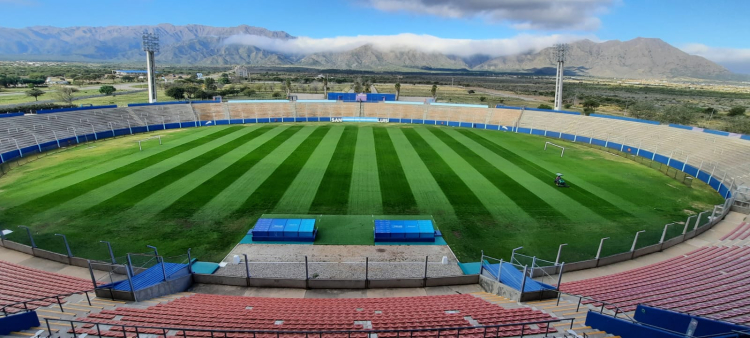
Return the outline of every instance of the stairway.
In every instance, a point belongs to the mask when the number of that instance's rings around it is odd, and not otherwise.
[[[577,300],[574,302],[564,298],[561,298],[558,306],[557,299],[520,303],[511,300],[503,297],[485,292],[471,293],[473,295],[486,301],[500,306],[506,308],[514,308],[526,306],[545,312],[554,317],[561,318],[574,318],[572,329],[569,321],[553,324],[553,326],[560,332],[548,335],[551,337],[588,337],[592,338],[609,337],[618,337],[585,325],[586,314],[590,310],[587,305],[583,305],[577,310]]]

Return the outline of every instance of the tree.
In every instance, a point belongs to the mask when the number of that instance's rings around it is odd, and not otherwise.
[[[192,99],[200,88],[194,85],[188,85],[184,87],[184,92],[186,96],[187,97]]]
[[[35,101],[38,101],[38,97],[44,95],[45,93],[45,92],[39,89],[35,88],[32,87],[32,88],[28,90],[25,92],[26,96],[35,98]]]
[[[282,93],[277,91],[278,92],[274,92],[272,95],[273,98],[281,98],[283,94]]]
[[[431,93],[434,100],[436,97],[437,89],[438,89],[437,85],[433,85],[431,89]]]
[[[110,74],[105,76],[106,79],[112,80],[112,83],[115,83],[116,76],[114,74]]]
[[[232,82],[230,80],[228,77],[225,77],[223,76],[218,79],[218,83],[223,84],[221,85],[226,85]]]
[[[114,86],[106,85],[105,86],[101,86],[99,89],[99,93],[106,95],[111,95],[117,90]]]
[[[182,100],[185,96],[185,89],[181,87],[177,86],[173,86],[168,88],[165,92],[166,95],[173,98],[177,100]]]
[[[250,97],[256,94],[256,90],[248,88],[247,88],[242,91],[242,95],[245,96]]]
[[[696,113],[702,110],[689,105],[673,105],[665,108],[660,115],[658,119],[663,122],[670,123],[689,125],[694,122],[696,117]]]
[[[355,81],[354,84],[353,88],[356,93],[362,93],[363,89],[362,85],[359,79]]]
[[[288,96],[290,95],[292,90],[291,87],[291,81],[290,79],[286,79],[284,83],[284,88],[286,92],[287,97]]]
[[[394,87],[395,87],[396,93],[396,99],[398,102],[400,95],[401,86],[400,82],[397,82]]]
[[[470,94],[474,94],[475,92],[475,90],[468,90],[467,93]]]
[[[480,99],[479,97],[480,102],[485,102],[487,99],[488,98],[484,96],[480,96]]]
[[[635,118],[652,120],[656,120],[659,110],[653,103],[649,102],[638,102],[630,106],[629,110],[628,115]]]
[[[553,109],[553,107],[547,104],[540,104],[538,107],[538,109],[545,109],[549,110]]]
[[[136,79],[132,76],[125,75],[127,76],[122,76],[121,79],[123,82],[131,82],[135,80]]]
[[[598,101],[591,99],[586,99],[582,104],[584,108],[591,108],[592,112],[593,111],[600,106],[600,103]]]
[[[60,101],[62,101],[66,103],[71,104],[74,98],[73,94],[78,91],[78,89],[74,87],[64,86],[57,86],[55,90],[55,98]]]
[[[209,77],[205,77],[203,81],[203,85],[205,90],[214,90],[217,88],[216,84],[216,80],[212,78]]]
[[[729,110],[727,115],[730,116],[740,116],[745,114],[746,110],[746,108],[741,106],[735,106]]]
[[[593,108],[589,107],[585,107],[583,111],[584,115],[587,116],[592,115],[590,114],[595,113],[595,110]]]
[[[323,81],[324,97],[326,98],[328,97],[327,93],[328,89],[328,80],[327,76],[325,77],[323,77]]]

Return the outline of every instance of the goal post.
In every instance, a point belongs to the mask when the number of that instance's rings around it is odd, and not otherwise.
[[[142,151],[142,142],[145,142],[151,140],[158,139],[159,143],[159,145],[162,145],[161,135],[157,135],[155,136],[154,136],[139,140],[138,143],[139,147],[139,151]]]
[[[545,152],[547,150],[548,146],[551,146],[556,147],[561,149],[561,153],[560,157],[563,157],[565,149],[565,147],[555,144],[551,142],[546,142],[544,148]]]

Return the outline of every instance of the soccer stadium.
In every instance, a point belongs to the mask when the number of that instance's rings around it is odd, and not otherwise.
[[[183,101],[41,110],[33,114],[1,114],[0,247],[0,334],[15,337],[454,337],[745,337],[750,323],[750,222],[744,222],[748,208],[746,160],[750,154],[750,136],[633,118],[520,107],[397,101],[386,93],[349,100],[344,94],[329,93],[328,100],[237,100]]]

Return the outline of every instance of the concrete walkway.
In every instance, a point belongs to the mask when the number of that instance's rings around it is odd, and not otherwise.
[[[65,264],[33,256],[20,252],[0,247],[0,260],[19,265],[53,273],[89,280],[91,279],[89,269]],[[94,270],[94,274],[98,281],[103,282],[109,282],[109,273],[102,271]],[[114,281],[123,279],[121,275],[112,275]]]
[[[723,243],[720,239],[726,234],[732,231],[743,222],[747,215],[735,212],[730,212],[725,219],[717,224],[711,229],[696,237],[674,246],[663,251],[650,254],[631,260],[601,267],[571,272],[564,272],[562,282],[570,282],[609,275],[661,262],[675,257],[684,255],[697,249],[703,247],[715,245],[722,245]],[[552,279],[557,279],[555,274]]]

